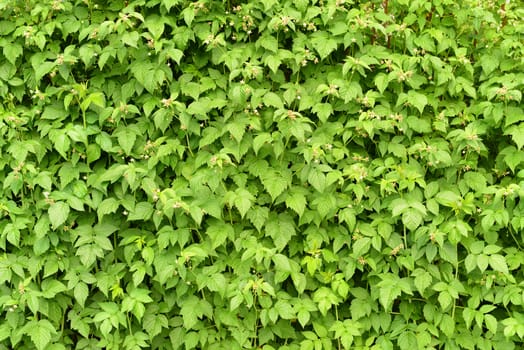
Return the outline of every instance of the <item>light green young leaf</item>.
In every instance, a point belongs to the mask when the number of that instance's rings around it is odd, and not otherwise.
[[[277,216],[273,215],[269,220],[266,225],[266,231],[268,235],[272,238],[276,248],[277,248],[277,251],[282,251],[289,241],[290,241],[291,237],[295,235],[295,229],[292,218],[287,214],[280,214]]]
[[[498,271],[496,272],[501,272],[507,275],[509,274],[509,271],[508,266],[506,260],[502,255],[498,254],[494,254],[490,256],[489,257],[489,264],[493,270]]]
[[[423,217],[421,213],[417,210],[413,208],[409,208],[403,213],[402,217],[402,221],[405,226],[409,229],[413,231],[421,225],[423,221]]]
[[[25,325],[26,333],[30,336],[31,340],[38,350],[44,350],[50,342],[52,338],[56,333],[55,327],[46,319],[38,320],[38,321],[34,320],[29,322]]]
[[[291,192],[293,193],[287,195],[285,201],[287,207],[293,209],[299,216],[299,217],[303,215],[306,205],[306,199],[304,194],[299,192]]]
[[[268,92],[264,95],[263,100],[264,104],[267,106],[276,107],[274,108],[283,109],[284,105],[281,99],[276,93],[272,92]]]
[[[55,230],[61,225],[66,222],[70,212],[70,208],[67,203],[60,201],[51,204],[48,211],[49,218],[53,229]]]
[[[420,113],[422,113],[424,109],[424,107],[428,104],[428,100],[426,96],[424,94],[413,91],[415,90],[410,90],[408,93],[408,100],[410,104],[417,108]]]
[[[148,220],[153,215],[154,209],[153,205],[151,203],[147,202],[140,202],[135,206],[134,210],[133,210],[129,213],[128,220],[132,221],[141,220]]]
[[[127,155],[131,154],[132,149],[136,140],[137,135],[132,131],[128,129],[124,129],[118,133],[118,142],[119,144]]]
[[[244,217],[248,211],[250,209],[255,198],[254,197],[250,192],[245,189],[240,188],[235,191],[236,196],[234,200],[234,204],[235,206],[239,211],[242,217]]]

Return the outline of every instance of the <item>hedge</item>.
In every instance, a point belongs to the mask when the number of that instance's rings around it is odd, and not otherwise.
[[[0,349],[62,350],[67,349],[385,349],[516,349],[524,347],[524,201],[524,106],[524,2],[506,0],[222,0],[107,0],[0,0],[0,179],[0,311]]]

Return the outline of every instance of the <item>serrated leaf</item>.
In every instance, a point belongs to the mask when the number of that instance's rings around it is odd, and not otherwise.
[[[498,323],[496,318],[492,315],[491,314],[487,314],[485,315],[484,316],[484,322],[486,326],[486,327],[491,333],[496,334],[497,334],[497,327]]]
[[[409,229],[413,231],[421,225],[423,221],[423,217],[421,213],[417,210],[412,208],[408,208],[402,215],[402,221],[405,226]]]
[[[119,206],[119,202],[114,198],[105,198],[100,204],[97,209],[97,213],[99,221],[102,221],[103,216],[107,214],[114,213],[115,213]]]
[[[242,217],[244,217],[248,211],[250,209],[255,198],[254,197],[249,191],[240,188],[235,191],[236,196],[234,200],[234,204],[235,206],[239,211]]]
[[[128,32],[130,31],[125,31],[120,38],[123,43],[127,45],[132,47],[137,48],[137,44],[138,42],[140,37],[138,32],[134,31]]]
[[[253,141],[253,149],[256,155],[258,152],[263,145],[267,143],[270,143],[272,139],[270,134],[268,133],[263,133],[261,134],[256,136]]]
[[[482,192],[486,187],[486,185],[487,181],[485,176],[477,172],[466,172],[464,175],[464,179],[469,187],[475,191],[480,192]]]
[[[502,255],[498,254],[494,254],[490,256],[489,257],[489,264],[493,270],[504,273],[504,274],[508,275],[509,271],[508,266],[506,260]]]
[[[35,68],[35,79],[37,80],[41,80],[45,75],[49,73],[56,67],[56,63],[52,62],[43,62],[36,67]]]
[[[271,51],[275,53],[278,51],[278,40],[274,37],[271,35],[263,35],[257,40],[256,45],[258,47],[262,47],[267,50]]]
[[[133,132],[131,130],[125,129],[118,133],[118,142],[119,144],[127,155],[131,154],[132,149],[136,140],[137,135]]]
[[[304,328],[309,322],[310,318],[310,312],[305,309],[300,309],[297,314],[297,319],[302,327]]]
[[[389,76],[383,73],[380,73],[376,75],[374,81],[375,85],[381,94],[382,93],[383,93],[387,87],[389,83]]]
[[[255,206],[250,209],[247,214],[247,217],[251,223],[255,226],[256,229],[260,232],[263,226],[266,222],[268,218],[269,214],[269,210],[267,207]]]
[[[415,277],[414,282],[415,286],[421,295],[423,295],[424,291],[430,286],[432,281],[432,277],[430,273],[426,271],[423,271]]]
[[[23,53],[23,47],[20,45],[16,43],[9,43],[9,44],[3,47],[3,53],[6,58],[11,64],[15,65],[16,63],[16,59],[22,55]]]
[[[52,338],[52,336],[56,334],[56,331],[53,325],[46,319],[35,321],[31,321],[25,325],[27,334],[30,336],[31,340],[38,350],[44,350],[50,342]]]
[[[451,191],[443,191],[438,193],[435,197],[438,203],[447,206],[451,207],[455,206],[458,202],[461,202],[462,198],[458,195],[455,193]]]
[[[517,149],[520,150],[524,147],[524,124],[518,124],[520,125],[516,125],[512,126],[505,131],[505,134],[510,134],[512,139],[517,146]]]
[[[289,183],[287,176],[273,171],[271,171],[266,174],[261,176],[261,180],[263,184],[265,189],[267,190],[271,197],[273,201],[288,187]]]
[[[145,26],[152,35],[155,40],[159,39],[164,31],[164,26],[165,26],[163,18],[155,14],[148,16],[145,20],[144,24]]]
[[[379,293],[379,301],[386,311],[390,311],[394,300],[401,295],[402,292],[400,287],[394,283],[379,284],[380,288]]]
[[[326,187],[326,177],[321,171],[316,168],[312,168],[309,173],[308,176],[308,181],[316,190],[323,193]]]
[[[214,249],[221,245],[225,243],[228,238],[234,238],[234,228],[230,224],[218,222],[217,223],[210,225],[205,233],[211,238],[212,244],[212,248]]]
[[[495,56],[487,54],[484,55],[480,57],[480,63],[485,74],[488,75],[494,71],[496,70],[499,65],[499,61],[498,60]]]
[[[70,212],[70,208],[67,203],[60,201],[51,204],[48,211],[49,218],[53,229],[56,230],[60,226],[65,223],[68,217]]]
[[[306,205],[306,199],[304,194],[298,192],[294,192],[286,196],[285,202],[287,207],[293,209],[299,216],[299,217],[303,215]]]
[[[89,290],[87,285],[83,282],[78,282],[74,289],[74,296],[76,300],[83,309],[86,300],[89,295]]]
[[[135,206],[134,210],[131,211],[128,216],[128,220],[132,221],[141,220],[148,220],[153,215],[154,209],[153,205],[151,203],[147,202],[140,202]]]
[[[277,248],[277,251],[282,251],[286,245],[295,234],[295,229],[293,221],[289,215],[285,214],[281,214],[275,217],[274,215],[267,223],[266,226],[266,231],[268,235],[272,238],[276,248]]]
[[[424,107],[428,104],[428,100],[426,96],[424,94],[418,93],[412,90],[411,89],[408,93],[408,100],[410,104],[417,108],[420,113],[422,113],[424,109]]]
[[[163,329],[169,326],[167,317],[165,315],[161,314],[146,313],[144,316],[142,324],[143,324],[144,329],[151,338],[152,338],[161,333]]]
[[[318,115],[319,119],[322,123],[325,123],[333,112],[333,108],[331,104],[327,103],[318,103],[320,104],[316,104],[312,109],[312,112],[316,113]]]
[[[328,57],[332,52],[336,50],[338,46],[337,41],[331,38],[327,37],[326,32],[320,32],[320,34],[313,37],[310,41],[313,47],[318,53],[321,59]]]
[[[448,308],[451,304],[453,299],[449,292],[447,291],[443,291],[439,293],[438,299],[439,303],[444,310]]]
[[[267,92],[264,96],[263,99],[263,103],[267,106],[276,107],[274,108],[283,109],[284,105],[280,97],[275,93],[271,92]]]

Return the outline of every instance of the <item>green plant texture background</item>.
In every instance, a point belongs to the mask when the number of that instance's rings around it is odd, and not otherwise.
[[[294,349],[298,350],[341,349],[521,349],[524,345],[524,204],[524,105],[524,2],[511,0],[252,0],[248,1],[122,0],[0,0],[0,349],[62,350],[67,349]]]

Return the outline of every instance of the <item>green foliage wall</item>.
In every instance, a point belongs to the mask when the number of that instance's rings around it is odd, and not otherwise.
[[[521,101],[524,84],[524,4],[520,1],[474,0],[286,0],[216,1],[152,0],[148,1],[0,0],[0,179],[0,313],[0,349],[313,349],[517,349],[524,345],[524,234],[524,171],[524,108]]]

